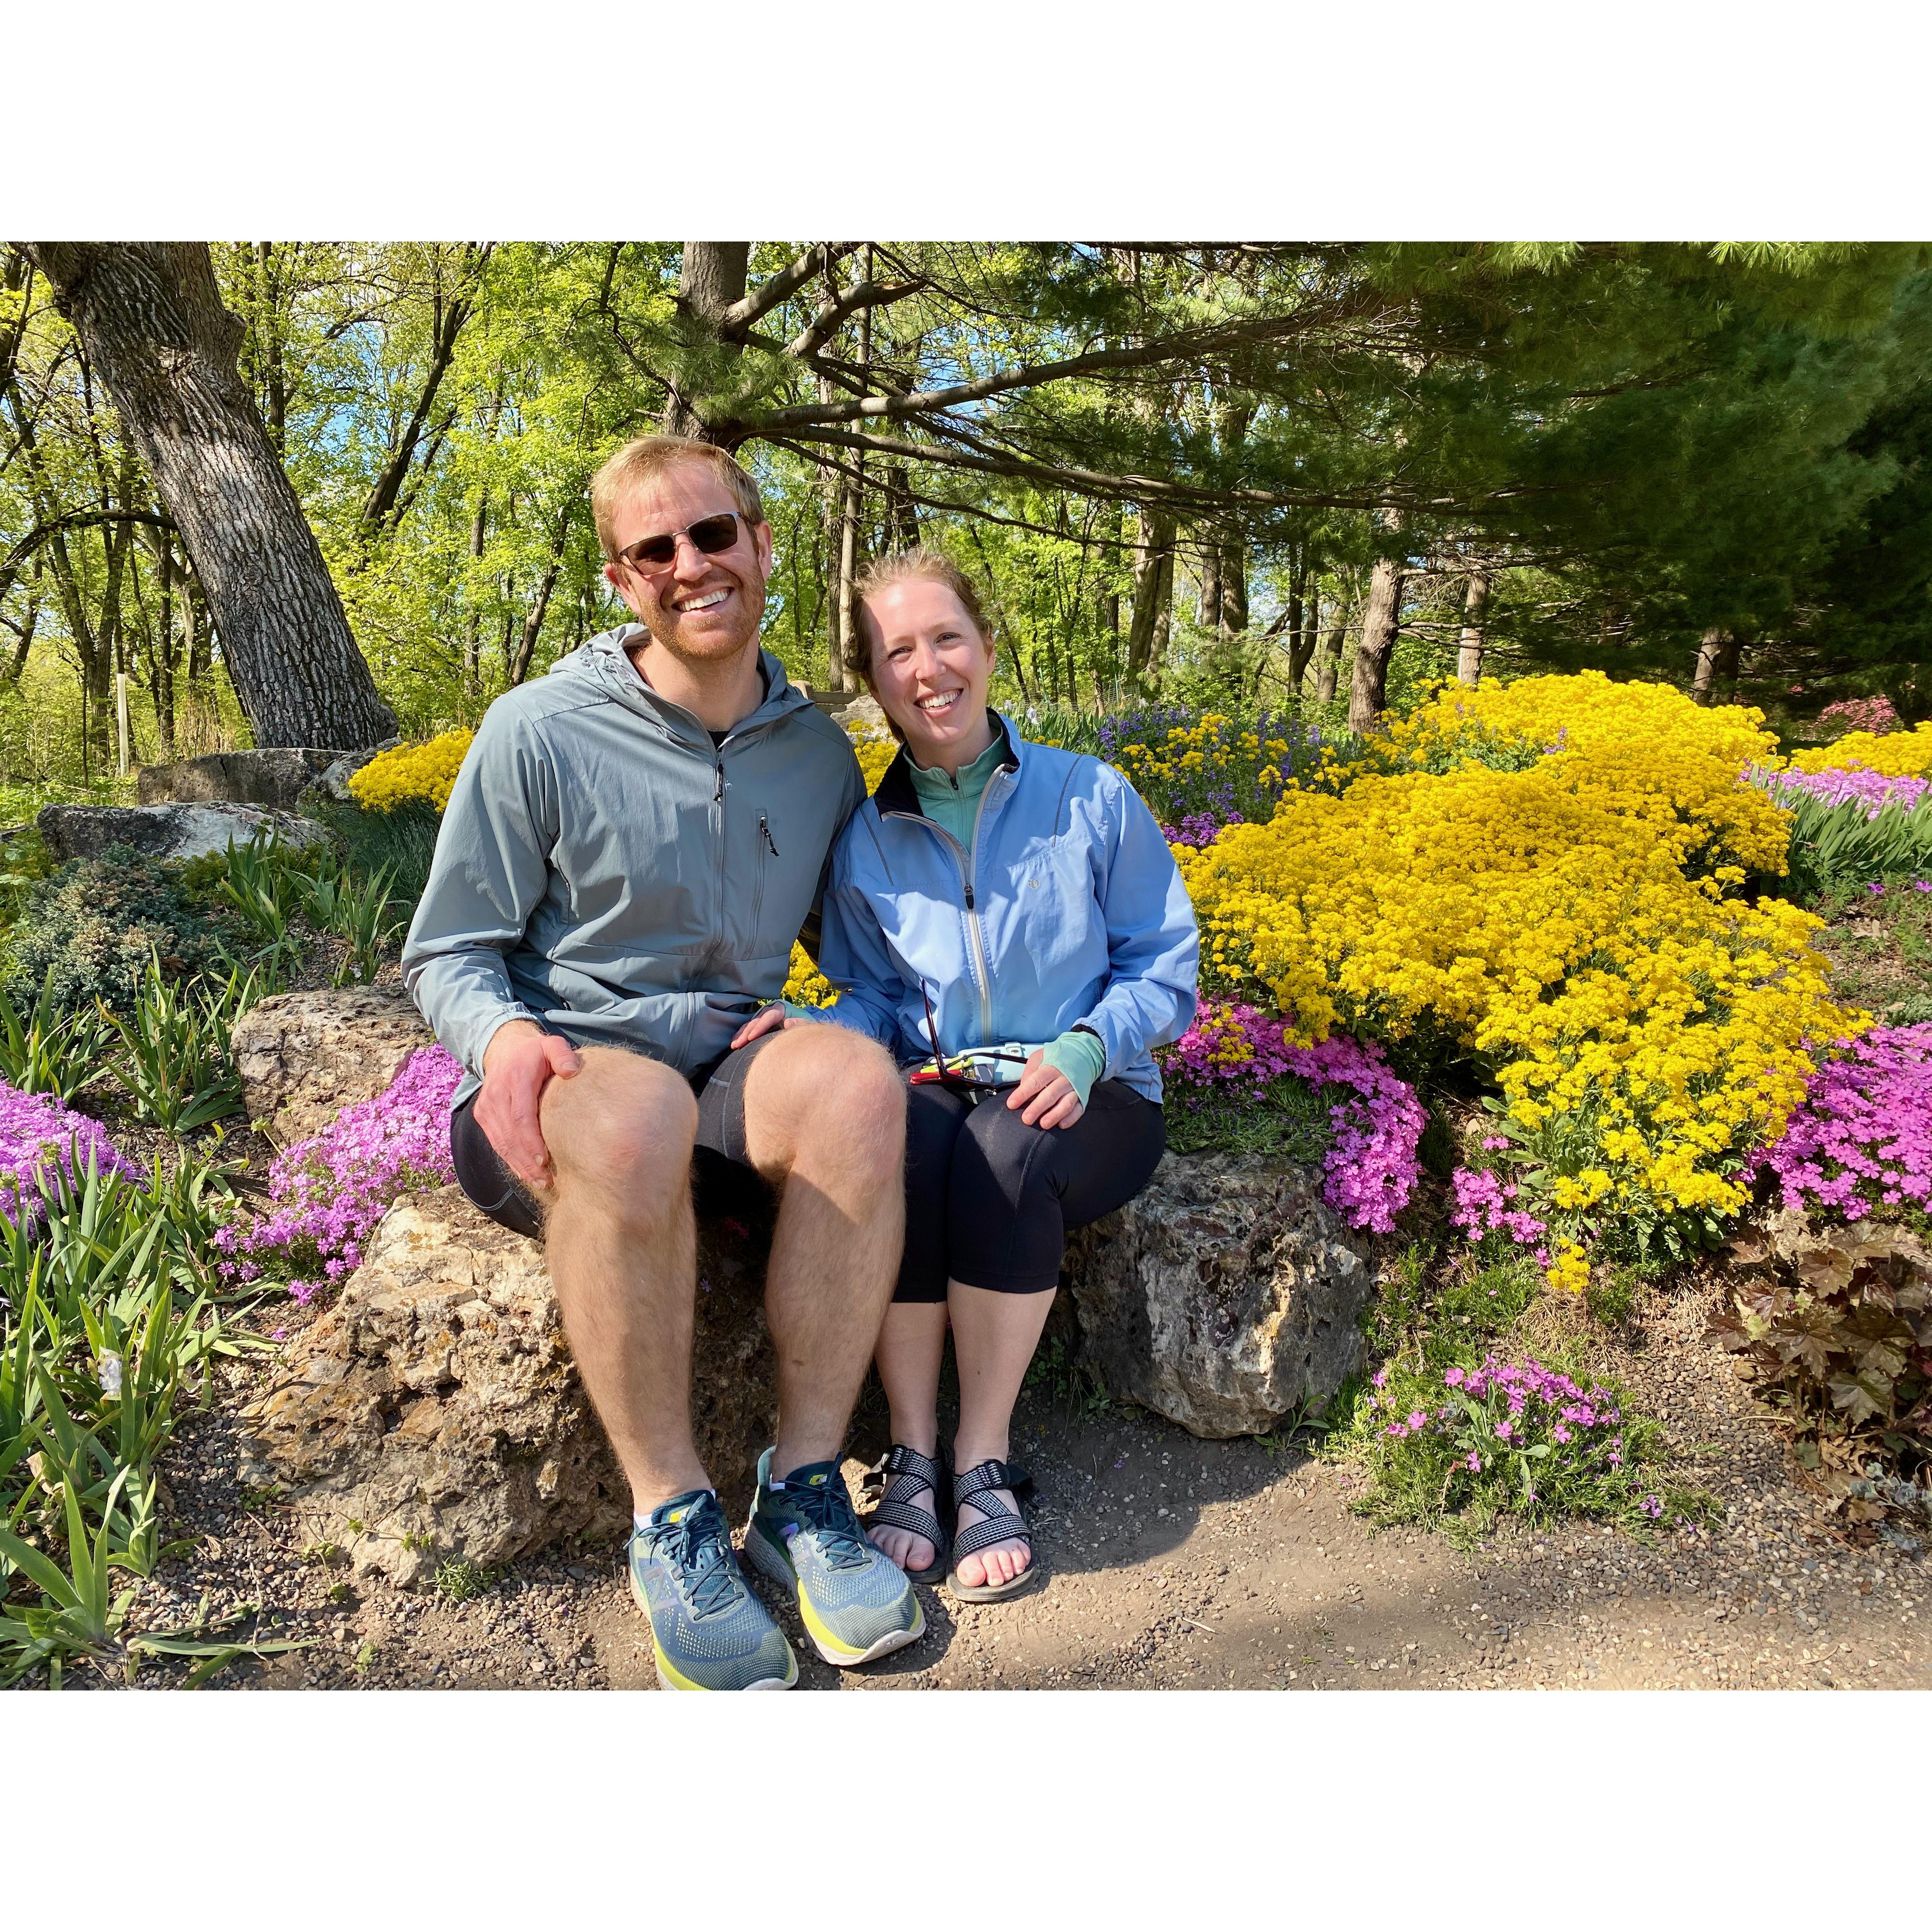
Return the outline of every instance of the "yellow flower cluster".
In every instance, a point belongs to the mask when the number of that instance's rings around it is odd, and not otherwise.
[[[1932,724],[1922,724],[1912,730],[1879,734],[1852,732],[1829,745],[1798,752],[1791,759],[1791,769],[1808,772],[1857,767],[1868,770],[1885,777],[1932,777]]]
[[[1755,707],[1699,706],[1670,686],[1612,681],[1598,670],[1527,678],[1505,686],[1490,680],[1475,689],[1453,684],[1388,731],[1385,754],[1412,767],[1429,764],[1436,770],[1486,740],[1541,748],[1552,758],[1586,757],[1600,776],[1668,800],[1678,816],[1701,834],[1690,854],[1694,860],[1736,864],[1781,874],[1788,842],[1788,820],[1766,792],[1737,782],[1747,768],[1778,764],[1777,741]]]
[[[447,732],[424,743],[398,747],[378,754],[351,776],[348,782],[350,794],[363,809],[387,813],[407,801],[426,800],[440,813],[446,806],[455,777],[472,740],[472,731],[460,729]]]
[[[861,738],[855,740],[854,750],[869,794],[874,792],[899,748],[897,742],[890,738]]]
[[[789,976],[783,989],[783,998],[794,1004],[822,1008],[834,1004],[838,997],[836,990],[818,970],[803,947],[795,941],[791,950]]]
[[[1553,1262],[1545,1271],[1544,1279],[1550,1287],[1580,1296],[1587,1290],[1591,1270],[1583,1249],[1574,1241],[1562,1244]]]
[[[1544,1180],[1558,1208],[1735,1208],[1745,1196],[1734,1175],[1748,1152],[1779,1127],[1814,1068],[1804,1042],[1840,1037],[1858,1022],[1831,1003],[1822,961],[1808,944],[1816,919],[1774,899],[1754,908],[1720,896],[1742,875],[1730,866],[1699,880],[1686,872],[1716,825],[1753,856],[1756,827],[1706,800],[1694,818],[1669,780],[1688,767],[1671,754],[1586,735],[1583,744],[1519,771],[1467,764],[1444,772],[1360,776],[1340,797],[1290,790],[1270,824],[1232,826],[1201,850],[1176,850],[1203,934],[1204,977],[1268,996],[1303,1040],[1319,1040],[1335,1027],[1473,1051],[1490,1066],[1512,1118],[1546,1167]]]

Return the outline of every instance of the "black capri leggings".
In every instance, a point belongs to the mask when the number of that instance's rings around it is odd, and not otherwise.
[[[896,1301],[936,1303],[945,1300],[948,1276],[970,1286],[1013,1294],[1046,1292],[1057,1286],[1065,1229],[1089,1223],[1126,1203],[1150,1179],[1166,1146],[1162,1108],[1115,1079],[1096,1084],[1080,1120],[1067,1130],[1028,1126],[998,1094],[977,1103],[934,1084],[908,1085],[906,1237]]]

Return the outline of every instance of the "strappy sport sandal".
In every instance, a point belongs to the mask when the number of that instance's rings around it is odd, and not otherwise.
[[[954,1476],[952,1490],[956,1515],[959,1505],[968,1504],[982,1513],[981,1521],[957,1533],[951,1551],[955,1567],[946,1578],[946,1588],[958,1600],[970,1602],[995,1601],[1014,1597],[1036,1586],[1042,1579],[1042,1567],[1034,1550],[1024,1516],[1008,1508],[992,1492],[1010,1489],[1017,1498],[1031,1487],[1031,1478],[1024,1470],[990,1459]],[[1004,1583],[975,1586],[964,1583],[956,1569],[958,1559],[1006,1540],[1024,1541],[1033,1559],[1026,1569]]]
[[[935,1514],[910,1502],[921,1489],[930,1489],[936,1504],[945,1492],[945,1473],[939,1462],[898,1444],[893,1444],[882,1462],[868,1474],[889,1478],[880,1499],[862,1522],[864,1528],[883,1526],[904,1530],[930,1541],[935,1552],[932,1562],[922,1569],[905,1570],[909,1580],[916,1584],[936,1584],[947,1574],[950,1540]]]

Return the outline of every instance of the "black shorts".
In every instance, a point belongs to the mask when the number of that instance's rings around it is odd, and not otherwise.
[[[743,1084],[751,1061],[770,1040],[778,1036],[776,1029],[688,1077],[699,1105],[693,1164],[694,1190],[700,1211],[732,1212],[765,1186],[748,1160]],[[458,1182],[472,1204],[500,1225],[534,1240],[542,1236],[542,1211],[538,1203],[502,1161],[474,1116],[474,1094],[452,1112],[451,1149]]]

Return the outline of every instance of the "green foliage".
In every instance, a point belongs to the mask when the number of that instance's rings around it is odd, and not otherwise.
[[[100,1072],[105,1029],[98,1010],[61,1012],[55,996],[53,968],[50,965],[34,1004],[23,1012],[4,986],[0,986],[0,1077],[22,1093],[50,1094],[65,1105]]]
[[[212,1363],[257,1344],[225,1328],[214,1300],[208,1170],[179,1166],[145,1187],[90,1162],[82,1174],[49,1174],[45,1217],[38,1229],[0,1222],[0,1681],[46,1666],[52,1683],[75,1658],[130,1669],[142,1654],[197,1659],[196,1682],[240,1652],[291,1647],[190,1631],[142,1631],[130,1625],[136,1589],[112,1590],[115,1570],[145,1578],[160,1558],[154,1465],[172,1436],[183,1401],[209,1402]],[[22,1585],[40,1593],[38,1604],[19,1599]]]
[[[436,1568],[434,1581],[434,1592],[446,1602],[458,1604],[471,1600],[494,1588],[501,1576],[499,1571],[478,1564],[469,1557],[458,1556],[445,1559]]]
[[[224,988],[182,987],[164,976],[158,959],[152,958],[130,1016],[110,1016],[110,1021],[122,1048],[110,1070],[132,1099],[137,1118],[177,1136],[242,1112],[242,1085],[230,1053],[229,1040],[240,982],[232,970]]]
[[[1269,1155],[1304,1162],[1318,1162],[1334,1142],[1334,1127],[1321,1088],[1297,1078],[1272,1080],[1258,1094],[1236,1094],[1210,1088],[1198,1094],[1171,1089],[1166,1111],[1167,1146],[1177,1153],[1225,1152],[1247,1155]]]
[[[1812,904],[1823,898],[1870,884],[1904,884],[1932,877],[1932,809],[1922,803],[1915,810],[1896,803],[1887,803],[1874,817],[1856,800],[1834,806],[1802,792],[1794,792],[1783,799],[1792,813],[1789,892],[1801,903]]]
[[[125,845],[115,845],[98,860],[72,861],[31,889],[27,904],[11,935],[12,968],[3,983],[16,1003],[50,986],[53,1005],[63,1013],[100,1004],[123,1016],[133,1010],[152,959],[172,978],[190,977],[214,965],[221,955],[221,925],[191,898],[178,870]]]
[[[334,806],[326,810],[326,822],[343,851],[344,867],[350,876],[367,883],[388,874],[389,898],[395,916],[406,921],[426,886],[440,819],[427,801],[404,801],[387,813],[366,812],[352,806]]]
[[[1841,1465],[1862,1446],[1883,1448],[1916,1462],[1932,1459],[1932,1274],[1916,1240],[1888,1228],[1862,1236],[1848,1230],[1808,1244],[1789,1264],[1755,1244],[1737,1251],[1750,1270],[1732,1291],[1730,1310],[1712,1321],[1712,1337],[1734,1354],[1766,1402],[1782,1411],[1814,1468],[1822,1457]]]
[[[56,863],[37,829],[28,825],[0,841],[0,928],[10,927],[20,913],[32,886],[52,874]]]

